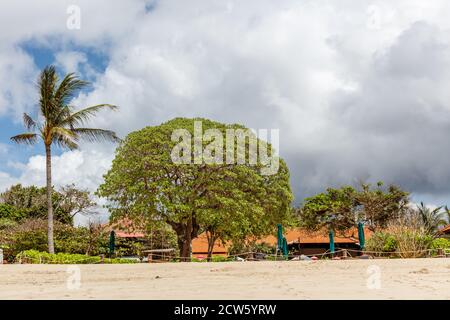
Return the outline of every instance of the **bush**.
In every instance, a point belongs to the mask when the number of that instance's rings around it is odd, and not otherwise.
[[[382,252],[393,252],[397,250],[397,242],[394,236],[390,234],[383,232],[375,232],[366,242],[365,248],[367,251]]]
[[[19,261],[32,264],[46,263],[51,264],[94,264],[102,262],[100,256],[89,256],[81,254],[72,254],[64,253],[50,254],[46,252],[40,252],[36,250],[27,250],[19,253],[16,257],[16,261]],[[110,264],[135,263],[138,261],[126,259],[109,259],[105,258],[103,263]]]
[[[441,238],[436,238],[438,239],[434,239],[431,244],[431,249],[450,249],[450,241],[449,239]]]
[[[433,238],[433,236],[427,233],[424,228],[419,228],[414,226],[401,225],[393,225],[386,230],[395,237],[397,244],[397,251],[399,252],[399,256],[403,258],[407,258],[418,257],[426,255],[426,250],[430,248]]]
[[[397,225],[392,225],[383,231],[381,232],[376,232],[366,241],[366,250],[382,253],[391,253],[396,252],[400,257],[405,258],[418,257],[426,255],[426,250],[430,249],[434,238],[422,228],[400,224]]]
[[[8,229],[9,228],[13,227],[17,225],[17,222],[12,219],[8,218],[0,218],[0,230]]]
[[[106,254],[108,251],[108,234],[101,228],[94,230],[90,227],[77,228],[55,221],[54,228],[55,251],[73,254],[92,255]],[[19,224],[10,226],[4,229],[0,232],[0,247],[4,249],[4,253],[5,259],[11,262],[20,252],[32,249],[41,252],[48,251],[47,238],[47,221],[40,219],[28,219]]]
[[[220,256],[212,256],[212,262],[227,262],[232,261],[232,258],[228,257]]]

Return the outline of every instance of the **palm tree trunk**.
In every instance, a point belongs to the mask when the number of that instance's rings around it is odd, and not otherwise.
[[[52,187],[51,164],[51,146],[46,144],[46,178],[47,198],[48,220],[48,249],[49,253],[54,254],[54,239],[53,235],[54,231],[53,218],[52,193]]]

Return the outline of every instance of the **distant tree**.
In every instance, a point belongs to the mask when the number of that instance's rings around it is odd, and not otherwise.
[[[86,215],[95,214],[94,210],[97,206],[96,202],[92,200],[91,196],[89,191],[85,189],[77,189],[74,184],[61,187],[57,194],[57,199],[55,204],[55,212],[61,211],[69,215],[72,222],[75,216],[79,214]]]
[[[446,212],[442,212],[442,206],[432,209],[426,206],[421,201],[420,205],[417,205],[417,212],[426,231],[430,234],[435,234],[438,230],[440,226],[446,225],[447,221],[446,220]]]
[[[355,199],[357,191],[352,187],[347,187],[349,186],[338,189],[328,188],[326,193],[321,193],[305,199],[303,205],[298,212],[302,227],[315,231],[325,228],[327,230],[333,230],[339,232],[343,232],[355,225],[357,204]]]
[[[98,194],[105,197],[110,201],[109,208],[113,218],[127,217],[133,219],[140,219],[144,217],[150,220],[165,221],[176,233],[181,258],[185,260],[190,259],[192,239],[196,238],[201,231],[207,229],[215,238],[217,232],[224,234],[222,229],[217,229],[217,225],[230,227],[234,234],[238,233],[253,237],[271,233],[276,227],[276,223],[282,221],[289,213],[292,197],[289,181],[289,172],[284,162],[280,160],[278,174],[264,176],[260,173],[261,164],[252,165],[244,164],[177,164],[172,161],[171,154],[177,142],[170,140],[175,129],[185,129],[193,135],[194,129],[194,121],[201,120],[204,130],[211,128],[218,129],[225,137],[225,130],[233,128],[245,129],[238,125],[226,125],[204,119],[190,119],[178,118],[158,126],[145,128],[139,131],[129,134],[117,150],[111,169],[105,176],[105,181],[98,190]]]
[[[29,186],[25,187],[19,184],[10,187],[4,192],[0,194],[0,218],[8,218],[17,221],[29,218],[37,218],[41,219],[46,218],[47,214],[46,187]],[[59,191],[52,190],[52,204],[54,208],[55,220],[67,224],[73,224],[73,219],[76,214],[88,214],[96,206],[95,202],[91,200],[90,193],[86,190],[82,190],[76,189],[74,185],[69,185],[61,188]]]
[[[45,144],[46,162],[46,189],[48,229],[48,249],[50,253],[54,253],[53,225],[52,178],[51,172],[52,167],[51,158],[52,153],[51,149],[54,144],[64,148],[72,149],[77,149],[79,140],[84,139],[91,141],[100,141],[105,140],[118,141],[118,139],[113,131],[83,127],[84,122],[103,109],[108,109],[113,110],[118,107],[107,104],[94,105],[81,110],[75,111],[73,106],[70,104],[76,92],[88,85],[88,82],[81,80],[73,73],[69,73],[60,81],[54,66],[47,66],[41,73],[38,80],[39,98],[39,109],[40,117],[37,119],[43,119],[42,123],[33,119],[30,115],[24,113],[23,118],[24,124],[28,132],[11,137],[11,140],[17,143],[34,144],[40,139]]]
[[[373,230],[386,227],[388,222],[405,214],[408,208],[409,200],[409,193],[392,184],[386,188],[383,188],[383,182],[377,182],[375,189],[369,184],[361,184],[361,190],[355,194],[355,198],[357,205],[361,207],[358,211],[359,215],[358,219],[365,221],[369,228]]]
[[[305,199],[303,205],[297,210],[302,227],[312,230],[329,229],[339,232],[342,232],[355,226],[358,221],[364,221],[369,228],[373,230],[386,227],[388,222],[405,214],[409,202],[408,193],[395,186],[390,186],[386,189],[383,189],[383,183],[380,181],[374,189],[368,184],[362,184],[359,190],[352,187],[347,186],[337,189],[329,188],[326,192]]]

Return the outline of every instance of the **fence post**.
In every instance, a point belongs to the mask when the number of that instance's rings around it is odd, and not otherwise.
[[[343,251],[343,256],[342,257],[343,259],[347,259],[348,255],[347,257],[347,251],[345,248]]]
[[[3,249],[0,249],[0,264],[3,264]]]
[[[101,254],[100,257],[100,263],[103,264],[104,262],[105,255],[103,254]]]
[[[438,256],[441,257],[443,256],[443,249],[442,248],[438,248]]]

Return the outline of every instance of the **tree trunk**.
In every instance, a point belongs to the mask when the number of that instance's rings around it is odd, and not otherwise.
[[[166,221],[172,228],[176,232],[177,236],[177,241],[179,249],[180,261],[191,261],[191,253],[192,255],[191,249],[192,239],[197,238],[199,230],[199,226],[196,222],[195,218],[191,217],[187,223],[181,223],[170,221]]]
[[[53,217],[52,194],[52,187],[51,164],[51,149],[50,145],[46,145],[46,178],[47,198],[48,220],[48,249],[49,253],[53,254],[55,252],[54,247],[54,239],[53,235],[54,231],[53,221]]]
[[[217,239],[217,236],[214,234],[215,233],[210,231],[208,232],[207,233],[208,246],[207,251],[208,249],[207,256],[207,261],[209,261],[209,263],[212,259],[212,255],[215,243]]]

